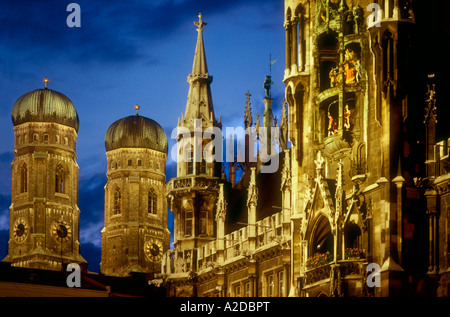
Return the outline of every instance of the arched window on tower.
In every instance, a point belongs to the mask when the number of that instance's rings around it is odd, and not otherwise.
[[[65,193],[65,171],[62,165],[58,165],[55,171],[55,193]]]
[[[157,196],[155,190],[152,188],[151,188],[148,194],[148,214],[157,214]]]
[[[27,192],[27,175],[28,177],[27,169],[27,165],[24,163],[20,165],[19,170],[19,175],[20,179],[19,180],[20,184],[19,187],[20,193],[24,193]]]
[[[189,175],[193,174],[194,172],[194,148],[191,144],[190,151],[190,152],[185,155],[188,155],[186,165],[186,174]]]
[[[121,193],[119,188],[116,188],[114,195],[113,208],[113,215],[116,215],[121,214],[121,206],[122,202],[121,197]]]

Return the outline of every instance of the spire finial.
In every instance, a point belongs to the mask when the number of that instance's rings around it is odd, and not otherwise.
[[[138,116],[138,111],[140,108],[140,107],[137,103],[134,107],[134,108],[136,111],[136,116]]]
[[[46,76],[43,80],[43,81],[45,85],[45,87],[43,88],[47,89],[47,85],[49,81],[49,80]]]
[[[199,16],[199,20],[198,22],[194,22],[195,25],[198,26],[197,31],[203,31],[203,26],[205,26],[208,24],[204,22],[203,23],[202,17],[202,13],[199,13],[198,18]]]

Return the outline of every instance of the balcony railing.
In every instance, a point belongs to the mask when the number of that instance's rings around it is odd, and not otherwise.
[[[327,282],[331,277],[331,271],[333,266],[336,266],[340,273],[340,277],[344,278],[351,275],[361,276],[361,277],[365,276],[366,272],[366,266],[367,264],[366,259],[348,259],[346,260],[340,260],[335,264],[331,262],[322,266],[307,270],[306,269],[305,276],[305,286],[306,286],[322,281]]]
[[[220,179],[216,177],[199,176],[191,175],[182,177],[174,178],[169,181],[167,185],[167,189],[166,189],[168,193],[172,191],[192,189],[200,190],[203,189],[212,189],[219,190],[219,185]]]

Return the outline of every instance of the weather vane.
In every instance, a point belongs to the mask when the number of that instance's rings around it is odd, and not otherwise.
[[[271,76],[271,67],[277,60],[278,59],[272,60],[271,55],[270,53],[269,62],[269,76]]]

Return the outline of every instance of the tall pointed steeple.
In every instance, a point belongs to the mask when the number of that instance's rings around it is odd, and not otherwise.
[[[184,116],[182,116],[180,124],[181,125],[190,129],[193,128],[194,120],[197,119],[202,119],[202,123],[203,127],[214,126],[220,126],[220,122],[218,123],[215,118],[211,92],[210,85],[213,79],[213,77],[209,75],[208,70],[203,39],[203,34],[204,28],[207,24],[202,19],[202,15],[201,12],[198,16],[200,21],[194,23],[197,27],[198,35],[192,71],[187,78],[187,80],[190,86],[189,89],[187,102]]]

